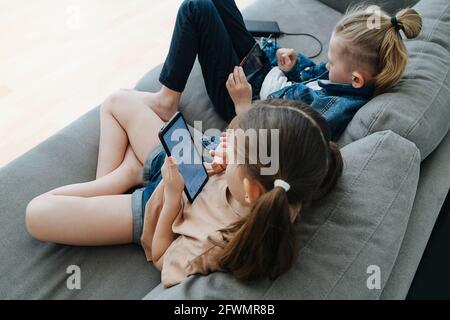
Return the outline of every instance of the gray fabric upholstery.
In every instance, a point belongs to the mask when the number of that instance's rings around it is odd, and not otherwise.
[[[368,266],[377,265],[381,270],[383,287],[394,264],[404,235],[414,199],[419,175],[420,155],[414,144],[389,131],[372,135],[345,147],[342,151],[345,163],[345,172],[336,189],[327,197],[306,210],[303,217],[296,225],[301,248],[298,259],[292,270],[272,283],[266,280],[254,284],[244,285],[236,281],[229,275],[218,273],[207,276],[193,276],[181,284],[168,289],[158,286],[146,299],[331,299],[339,298],[358,299],[370,299],[379,298],[382,290],[369,290],[366,285]]]
[[[1,187],[0,192],[0,299],[139,299],[160,282],[160,274],[151,264],[147,263],[141,248],[135,245],[114,247],[85,248],[69,247],[38,242],[27,233],[25,225],[25,208],[29,201],[36,196],[59,186],[88,181],[95,179],[99,134],[99,121],[98,108],[84,116],[22,157],[0,170]],[[65,284],[69,276],[65,270],[71,265],[78,265],[81,269],[81,290],[69,291]]]
[[[449,103],[450,89],[450,2],[446,0],[428,0],[419,2],[415,7],[424,19],[424,28],[418,39],[406,42],[410,58],[406,73],[401,82],[389,92],[376,97],[359,110],[345,131],[340,140],[340,144],[344,145],[377,131],[392,130],[402,136],[416,144],[421,152],[423,160],[436,148],[447,133],[450,126],[450,107]]]
[[[278,21],[281,29],[286,32],[307,32],[316,35],[324,44],[324,49],[321,55],[315,59],[317,62],[326,60],[329,40],[333,29],[335,25],[340,18],[341,14],[321,3],[316,1],[304,0],[291,1],[285,0],[260,0],[244,10],[244,15],[245,19],[268,19]],[[213,109],[210,100],[207,95],[199,64],[196,62],[181,100],[180,105],[180,109],[190,124],[197,120],[202,120],[204,129],[215,128],[221,129],[225,128],[226,124],[217,114]],[[301,37],[287,36],[278,40],[281,45],[294,48],[299,52],[312,55],[319,49],[317,44],[309,38]],[[159,90],[160,86],[158,79],[162,66],[160,66],[151,71],[138,83],[136,88],[141,91],[154,91]],[[314,23],[318,16],[321,21],[321,24]],[[318,13],[315,15],[309,15],[308,12],[313,12]],[[300,14],[301,19],[297,18]]]
[[[384,10],[389,13],[394,14],[400,9],[401,9],[415,5],[419,0],[397,0],[393,1],[385,0],[372,0],[364,2],[371,5],[378,5]],[[326,4],[342,13],[346,12],[347,8],[353,4],[358,4],[362,1],[352,0],[318,0],[325,4]]]
[[[407,230],[395,265],[381,296],[382,299],[402,299],[406,298],[408,291],[432,231],[435,223],[450,187],[450,131],[440,145],[426,160],[422,162],[418,189],[416,195]]]
[[[450,137],[422,163],[419,184],[411,212],[411,186],[415,186],[414,172],[417,160],[413,146],[393,133],[377,133],[366,138],[367,145],[363,146],[361,141],[349,144],[355,140],[392,126],[392,130],[416,143],[421,150],[423,158],[434,149],[445,134],[445,121],[449,122],[448,111],[450,107],[448,89],[449,45],[448,10],[442,10],[449,2],[444,0],[426,0],[418,5],[420,11],[438,15],[435,22],[427,18],[425,32],[419,41],[408,44],[413,53],[406,79],[391,95],[364,109],[351,124],[341,142],[345,147],[349,179],[357,173],[366,154],[353,153],[354,148],[362,148],[367,151],[379,140],[392,149],[395,140],[399,143],[397,153],[382,162],[385,153],[380,148],[356,184],[363,184],[364,177],[373,174],[375,165],[380,176],[405,177],[405,182],[401,185],[401,179],[385,179],[386,189],[380,188],[380,195],[396,188],[401,191],[396,199],[389,193],[385,196],[393,200],[391,210],[378,203],[374,217],[368,217],[367,213],[351,221],[373,229],[373,239],[363,246],[364,231],[356,227],[360,255],[354,259],[356,250],[344,250],[343,255],[336,259],[337,264],[317,264],[321,256],[311,256],[320,240],[327,239],[322,233],[307,246],[305,264],[300,261],[293,272],[274,284],[265,281],[249,286],[240,286],[221,273],[203,277],[191,277],[183,285],[173,288],[174,293],[162,293],[159,286],[148,297],[199,297],[204,296],[224,298],[233,291],[233,298],[293,298],[297,297],[316,298],[354,297],[399,299],[405,297],[449,185],[450,177]],[[99,132],[97,108],[20,158],[0,170],[0,282],[0,299],[140,299],[160,283],[160,273],[146,262],[142,250],[135,245],[101,248],[75,248],[41,243],[32,239],[26,232],[24,222],[25,207],[33,197],[61,185],[91,180],[95,177]],[[247,19],[277,19],[284,31],[311,32],[327,43],[335,24],[341,16],[339,12],[318,1],[308,0],[259,0],[243,13]],[[212,109],[204,87],[200,69],[197,63],[181,102],[183,111],[189,120],[205,119],[205,128],[221,128],[225,125]],[[384,291],[357,291],[360,285],[364,285],[366,274],[360,270],[366,265],[370,255],[380,258]],[[310,216],[299,228],[304,231],[303,244],[314,228],[325,231],[330,227],[335,232],[354,211],[342,216],[336,216],[323,229],[317,227],[327,218],[324,213]],[[66,268],[70,265],[80,265],[82,274],[82,290],[69,291],[66,287]],[[313,53],[316,45],[305,38],[288,37],[280,41],[283,46],[293,47],[302,52]],[[159,90],[159,67],[147,74],[136,87],[143,91]],[[367,192],[360,197],[346,197],[342,188],[349,180],[345,180],[335,192],[344,205],[367,198]],[[397,112],[386,112],[388,104],[378,113],[371,112],[390,99],[400,106]],[[400,225],[410,211],[411,216],[400,248],[404,230]],[[300,281],[305,288],[289,287],[284,283]],[[374,228],[384,211],[388,213],[377,229]],[[336,204],[337,199],[329,198],[321,206]],[[196,292],[197,288],[203,289],[206,284],[211,287],[208,292]],[[411,165],[410,175],[405,165],[408,154]],[[320,284],[317,291],[307,291],[316,283]],[[325,60],[326,49],[316,61]],[[369,204],[378,198],[370,193]],[[409,121],[406,127],[399,127],[399,122]],[[392,234],[394,224],[398,226],[398,233]],[[311,209],[311,213],[322,211],[318,208]],[[343,228],[342,239],[348,240]],[[330,243],[326,243],[325,248],[331,251]],[[430,67],[434,74],[427,72]],[[317,272],[321,277],[314,278]]]

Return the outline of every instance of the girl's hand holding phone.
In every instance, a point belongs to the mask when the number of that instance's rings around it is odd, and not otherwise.
[[[247,111],[250,107],[252,102],[252,88],[250,84],[247,80],[246,76],[241,66],[234,68],[234,72],[230,74],[228,79],[226,83],[226,87],[235,106],[236,114]]]

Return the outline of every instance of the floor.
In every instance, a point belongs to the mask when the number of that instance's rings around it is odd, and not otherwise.
[[[41,0],[37,1],[21,0],[0,0],[0,168],[58,131],[103,101],[108,94],[120,88],[132,88],[139,79],[149,70],[163,61],[167,54],[177,11],[182,0]],[[235,0],[241,10],[255,0]]]

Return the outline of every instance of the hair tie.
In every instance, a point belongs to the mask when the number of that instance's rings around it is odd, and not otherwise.
[[[392,16],[391,19],[391,23],[395,28],[398,32],[399,31],[402,29],[399,23],[398,24],[398,20],[396,16]]]
[[[290,185],[286,182],[284,180],[278,179],[274,181],[274,187],[279,187],[283,188],[287,193],[290,189]]]

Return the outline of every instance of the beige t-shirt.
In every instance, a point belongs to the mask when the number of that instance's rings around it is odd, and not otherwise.
[[[217,230],[224,228],[246,216],[248,208],[241,206],[234,208],[227,202],[227,187],[225,173],[212,175],[201,192],[192,204],[188,200],[183,192],[181,209],[172,226],[173,233],[180,235],[172,243],[164,254],[161,281],[164,286],[169,287],[179,283],[191,274],[207,274],[219,270],[218,264],[215,258],[222,248],[210,242],[207,237],[220,241],[222,240],[222,233]],[[148,261],[151,261],[151,253],[152,241],[157,221],[163,205],[164,195],[162,183],[155,190],[148,202],[146,208],[143,231],[141,242]]]

